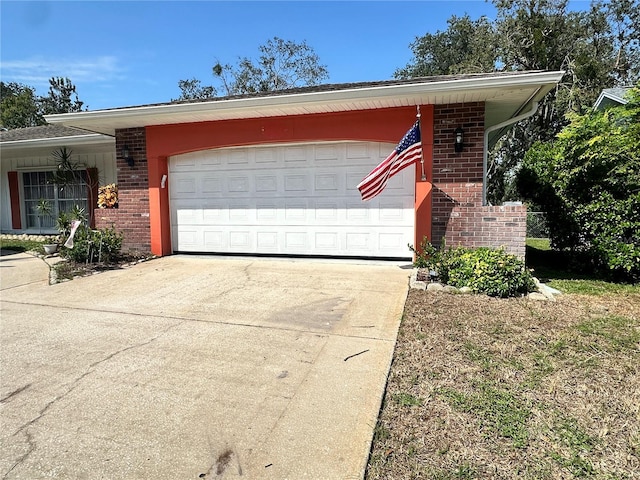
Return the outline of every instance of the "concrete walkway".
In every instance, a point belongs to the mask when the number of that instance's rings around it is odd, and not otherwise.
[[[49,266],[44,260],[27,253],[19,253],[8,250],[0,250],[0,291],[17,287],[34,284],[40,285],[44,283],[46,285],[49,281]]]
[[[0,262],[1,290],[0,466],[1,478],[68,478],[187,479],[192,478],[357,479],[362,478],[391,359],[407,289],[409,269],[389,264],[171,256],[49,287],[43,260],[20,256]],[[36,261],[45,275],[37,280]],[[13,268],[24,270],[24,276],[11,274]]]

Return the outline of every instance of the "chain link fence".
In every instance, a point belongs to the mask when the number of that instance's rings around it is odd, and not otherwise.
[[[548,238],[548,226],[545,213],[543,212],[527,212],[527,221],[526,230],[527,228],[526,236],[529,238]]]

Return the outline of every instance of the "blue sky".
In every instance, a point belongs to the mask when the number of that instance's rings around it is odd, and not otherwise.
[[[0,78],[6,82],[14,81],[35,87],[38,94],[46,95],[50,76],[69,77],[77,87],[80,98],[90,110],[165,102],[179,96],[178,80],[196,77],[206,84],[215,84],[210,68],[217,62],[234,64],[240,56],[259,57],[258,47],[274,36],[298,42],[306,40],[329,70],[329,83],[391,79],[396,68],[403,67],[411,58],[410,44],[419,36],[446,29],[446,20],[453,14],[460,16],[467,12],[474,19],[482,15],[495,18],[495,8],[483,0],[459,1],[322,1],[273,2],[215,1],[42,1],[34,2],[1,0],[0,5],[1,23]],[[588,8],[587,1],[572,2],[580,8]]]

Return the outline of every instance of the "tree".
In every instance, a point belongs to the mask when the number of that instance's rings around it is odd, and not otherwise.
[[[632,85],[640,76],[640,3],[636,0],[618,0],[606,4],[604,9],[610,26],[616,52],[614,73],[618,84],[623,85]]]
[[[586,253],[594,265],[616,277],[634,281],[640,281],[640,85],[629,92],[627,104],[604,111],[589,111],[583,115],[573,114],[569,125],[565,127],[553,142],[537,143],[527,153],[517,177],[517,186],[522,197],[541,206],[547,213],[552,245],[556,248]]]
[[[82,110],[83,102],[79,100],[75,85],[68,78],[52,77],[49,81],[49,94],[43,97],[36,96],[34,88],[29,86],[13,82],[8,83],[0,82],[0,88],[1,126],[10,129],[46,125],[44,115],[60,113],[77,112]]]
[[[304,41],[300,43],[284,40],[278,37],[274,37],[259,47],[260,55],[256,61],[247,57],[239,59],[236,65],[217,63],[212,67],[212,73],[218,80],[225,95],[230,96],[234,95],[282,90],[301,86],[316,85],[328,78],[328,72],[326,66],[320,64],[319,58],[313,49]],[[217,90],[213,87],[200,87],[200,81],[195,79],[179,81],[179,87],[182,92],[180,99],[188,99],[205,98],[198,95],[203,93],[215,95]]]
[[[25,85],[13,82],[8,83],[0,82],[0,125],[4,128],[9,129],[42,125],[46,123],[40,110],[35,92],[32,88]]]
[[[566,70],[565,74],[558,87],[542,100],[535,115],[515,125],[494,147],[488,157],[488,200],[494,204],[516,199],[517,193],[513,185],[515,172],[525,153],[536,141],[550,141],[567,123],[566,114],[570,112],[583,113],[595,100],[602,89],[638,78],[638,17],[640,9],[640,0],[627,0],[617,1],[593,0],[589,10],[584,12],[568,11],[568,0],[492,0],[497,12],[497,19],[492,23],[483,17],[475,22],[468,17],[450,17],[446,31],[418,38],[411,46],[414,56],[410,64],[396,72],[396,76],[402,78],[424,75],[465,73],[501,71],[544,70]]]
[[[434,34],[427,33],[422,37],[418,37],[411,45],[413,60],[403,68],[396,70],[394,76],[402,79],[425,76],[473,73],[483,73],[493,71],[497,68],[498,56],[498,39],[494,26],[485,16],[474,21],[466,14],[462,17],[453,16],[447,20],[448,27],[446,31],[438,31]]]
[[[177,83],[181,91],[181,94],[177,101],[181,101],[205,99],[215,97],[216,91],[213,86],[202,86],[201,81],[194,78],[187,80],[181,80]]]
[[[52,77],[49,81],[49,91],[48,96],[40,98],[43,115],[77,112],[82,111],[83,102],[79,100],[75,85],[71,82],[69,78],[57,77]]]

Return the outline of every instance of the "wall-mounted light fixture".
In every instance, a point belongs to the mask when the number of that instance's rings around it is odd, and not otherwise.
[[[121,154],[122,158],[126,161],[129,167],[133,167],[134,165],[134,161],[133,157],[130,156],[129,147],[125,144],[122,149],[122,153]]]
[[[464,133],[462,128],[458,127],[455,131],[454,150],[457,153],[462,152],[464,144]]]

